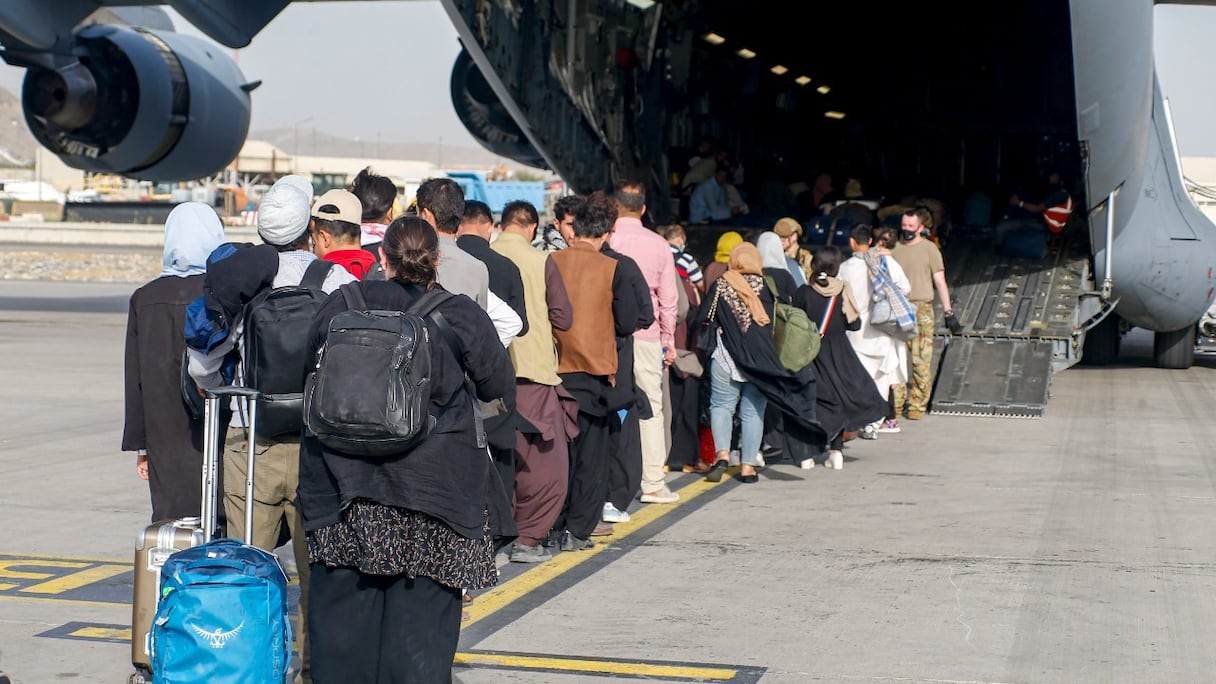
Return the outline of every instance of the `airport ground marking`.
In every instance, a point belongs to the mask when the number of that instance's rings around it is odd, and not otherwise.
[[[84,587],[131,571],[131,564],[127,564],[101,564],[78,571],[65,576],[47,580],[38,584],[20,589],[21,593],[59,594]]]
[[[512,579],[478,594],[473,605],[469,606],[470,617],[461,626],[468,627],[494,614],[535,590],[593,559],[619,542],[641,531],[652,523],[678,510],[692,500],[728,482],[727,477],[715,484],[702,478],[679,489],[680,501],[674,504],[647,504],[635,513],[630,513],[630,522],[615,523],[613,534],[609,537],[597,537],[595,546],[581,551],[557,553],[550,559],[531,567]]]
[[[485,669],[580,674],[612,678],[624,677],[663,681],[686,682],[722,682],[726,684],[753,684],[765,672],[765,668],[690,663],[608,658],[586,658],[577,656],[489,651],[465,651],[456,653],[453,663],[454,668]],[[121,644],[130,644],[131,628],[125,625],[81,622],[71,622],[36,635],[41,637]]]
[[[736,684],[756,682],[765,670],[760,668],[623,659],[597,658],[584,658],[573,656],[515,653],[491,651],[458,652],[453,663],[455,667],[481,668],[558,673],[574,673],[615,678],[622,677],[669,681],[725,682]]]

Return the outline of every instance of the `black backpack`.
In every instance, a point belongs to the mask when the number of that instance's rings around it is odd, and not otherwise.
[[[309,265],[299,285],[268,288],[257,294],[243,309],[243,337],[240,344],[245,385],[263,392],[258,407],[257,436],[269,439],[288,434],[298,434],[303,426],[303,392],[310,360],[307,356],[307,346],[313,319],[328,296],[321,288],[334,263],[318,259]]]
[[[458,359],[461,351],[437,306],[455,295],[438,288],[425,293],[405,311],[369,310],[358,283],[350,283],[339,288],[349,310],[336,314],[330,321],[326,340],[317,353],[315,369],[308,377],[304,414],[307,427],[324,446],[345,454],[377,458],[399,455],[424,440],[437,421],[429,412],[431,400],[431,351],[433,343],[424,319],[430,319]],[[484,428],[479,413],[475,410],[479,446],[485,446]]]

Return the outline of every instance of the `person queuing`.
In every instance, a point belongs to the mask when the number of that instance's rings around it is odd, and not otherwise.
[[[312,677],[316,683],[449,682],[460,630],[463,588],[480,589],[496,583],[492,529],[514,533],[508,504],[483,449],[476,447],[475,423],[466,381],[483,402],[499,398],[514,388],[514,370],[487,316],[470,298],[457,296],[442,301],[437,308],[451,329],[458,349],[438,341],[431,345],[430,413],[437,421],[425,440],[399,456],[370,459],[334,451],[306,432],[301,443],[299,493],[312,572],[309,629],[312,640]],[[437,287],[438,241],[435,230],[419,217],[403,216],[387,226],[381,248],[388,281],[367,281],[357,285],[372,310],[406,310],[427,291]],[[313,357],[324,342],[331,318],[347,308],[342,294],[330,297],[315,318],[308,348]],[[430,318],[426,325],[433,340],[445,339]]]

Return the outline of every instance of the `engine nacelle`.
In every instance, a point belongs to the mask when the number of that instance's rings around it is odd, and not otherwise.
[[[237,156],[246,138],[250,120],[250,91],[257,84],[247,84],[236,64],[219,49],[199,39],[173,32],[118,25],[98,25],[86,26],[74,35],[73,58],[57,69],[30,67],[23,84],[22,103],[27,122],[36,140],[70,166],[84,171],[115,174],[147,180],[166,181],[194,180],[219,172]]]
[[[467,51],[462,50],[455,62],[450,80],[450,91],[455,112],[471,135],[485,148],[495,154],[534,168],[547,168],[547,164],[542,156],[531,143],[496,95]]]

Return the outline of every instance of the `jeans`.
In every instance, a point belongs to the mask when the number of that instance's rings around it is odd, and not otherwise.
[[[735,408],[738,402],[742,424],[740,442],[741,462],[756,467],[764,429],[763,420],[767,399],[752,383],[733,381],[727,370],[714,360],[711,365],[710,423],[716,452],[729,451],[732,437]]]

